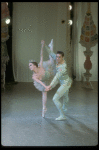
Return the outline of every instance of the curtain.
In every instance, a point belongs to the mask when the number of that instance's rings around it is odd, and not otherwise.
[[[41,40],[45,40],[45,43],[48,45],[50,43],[51,39],[53,39],[54,45],[54,51],[55,53],[59,50],[64,52],[65,56],[65,60],[66,58],[66,37],[68,33],[68,31],[66,31],[66,26],[67,12],[68,2],[14,2],[13,5],[13,39],[12,44],[13,42],[12,48],[13,72],[15,81],[20,82],[32,82],[32,73],[29,69],[28,64],[29,64],[29,60],[33,59],[37,62],[39,63],[40,59],[41,41]],[[44,56],[43,60],[48,60],[48,54],[45,48],[44,49]],[[62,20],[65,20],[63,24]]]
[[[87,72],[86,71],[84,68],[85,57],[83,53],[86,49],[85,47],[81,46],[82,45],[78,42],[80,41],[81,29],[83,25],[85,17],[85,15],[87,11],[87,2],[74,2],[74,14],[73,27],[72,42],[73,58],[73,73],[76,77],[76,81],[81,81],[83,77],[83,73]],[[91,56],[92,68],[90,71],[90,72],[92,75],[92,77],[90,77],[90,81],[98,81],[98,44],[95,45],[95,46],[90,49],[93,51],[93,55]],[[98,33],[98,3],[96,2],[90,2],[91,4],[91,11],[94,23],[95,23],[96,27],[96,33]]]
[[[6,64],[7,64],[9,60],[9,56],[8,55],[6,41],[9,39],[8,26],[5,22],[6,19],[10,18],[9,11],[8,7],[6,2],[1,2],[1,87],[4,88],[5,88],[5,78]]]

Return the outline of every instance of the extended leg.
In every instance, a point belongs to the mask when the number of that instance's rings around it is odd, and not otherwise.
[[[42,108],[43,106],[42,111],[42,117],[46,116],[45,115],[46,110],[47,111],[46,105],[47,99],[47,92],[42,92]]]
[[[51,51],[53,52],[53,39],[52,39],[49,45],[47,46],[49,46]],[[54,63],[54,62],[53,58],[49,55],[50,62],[51,64]]]

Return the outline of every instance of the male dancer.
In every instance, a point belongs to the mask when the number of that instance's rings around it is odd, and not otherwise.
[[[45,45],[45,47],[50,56],[55,60],[56,60],[56,74],[49,86],[48,85],[45,91],[47,91],[51,90],[52,87],[57,83],[58,83],[58,81],[60,82],[60,86],[55,94],[53,98],[53,102],[54,102],[58,110],[59,110],[60,116],[54,120],[65,120],[66,118],[64,114],[64,112],[66,109],[66,105],[69,100],[68,96],[69,88],[71,87],[72,81],[70,77],[68,76],[67,71],[67,67],[66,63],[64,59],[64,53],[61,51],[57,51],[57,54],[56,54],[47,47],[47,45]],[[60,101],[59,101],[62,96],[63,98],[63,107],[62,105]],[[44,41],[43,41],[44,43],[46,42]]]

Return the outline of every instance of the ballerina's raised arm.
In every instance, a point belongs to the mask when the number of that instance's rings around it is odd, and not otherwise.
[[[40,64],[39,62],[40,67],[43,67],[43,53],[44,41],[42,39],[41,44],[41,49],[40,60]]]

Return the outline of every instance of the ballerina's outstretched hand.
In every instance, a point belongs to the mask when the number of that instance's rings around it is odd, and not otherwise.
[[[45,41],[43,40],[41,40],[42,47],[43,46],[45,45]]]

